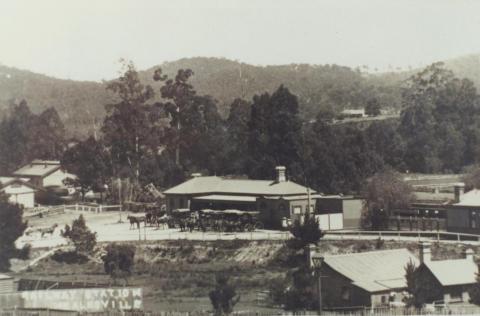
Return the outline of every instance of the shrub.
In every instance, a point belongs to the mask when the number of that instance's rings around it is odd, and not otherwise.
[[[319,227],[319,223],[314,216],[310,216],[306,213],[303,224],[299,222],[301,221],[296,220],[290,230],[290,231],[295,238],[290,242],[290,246],[291,246],[297,249],[303,248],[309,244],[317,244],[320,239],[324,236],[324,234]]]
[[[104,269],[106,273],[110,275],[115,284],[117,279],[124,279],[128,285],[128,277],[132,274],[134,263],[134,259],[136,248],[132,245],[124,245],[112,243],[106,247],[106,254],[102,258],[104,265]]]
[[[71,264],[83,264],[87,262],[88,262],[88,257],[75,251],[67,251],[57,250],[51,257],[51,259],[57,262]]]
[[[77,252],[86,254],[91,253],[96,245],[96,233],[90,231],[90,230],[86,225],[83,215],[80,215],[78,219],[74,220],[71,227],[68,225],[65,226],[65,230],[61,232],[62,236],[72,241],[74,245]]]
[[[227,274],[217,274],[215,288],[209,294],[210,300],[213,307],[215,316],[228,315],[232,313],[234,306],[240,301],[240,296],[236,294],[235,286],[230,283],[230,279]]]

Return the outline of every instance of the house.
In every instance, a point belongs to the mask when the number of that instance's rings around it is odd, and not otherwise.
[[[411,261],[418,265],[418,259],[406,249],[384,250],[324,256],[311,248],[309,261],[313,257],[323,257],[323,262],[320,269],[322,287],[321,288],[323,306],[332,308],[339,307],[345,308],[349,307],[368,306],[376,307],[402,303],[406,294],[405,266]]]
[[[476,234],[480,234],[480,190],[474,189],[464,194],[463,193],[463,187],[461,187],[453,204],[446,206],[447,228],[448,231],[468,233]]]
[[[431,260],[431,254],[430,243],[424,242],[420,244],[420,264],[415,273],[415,278],[416,284],[420,284],[421,288],[420,292],[427,303],[442,302],[446,304],[463,302],[468,303],[470,299],[469,295],[469,291],[473,285],[477,283],[476,278],[479,270],[474,258],[474,251],[470,249],[465,250],[465,258],[461,259],[435,260]]]
[[[316,197],[316,217],[319,222],[321,230],[349,229],[357,229],[361,227],[362,213],[364,206],[364,200],[358,197],[338,195],[329,195],[327,196],[320,196]]]
[[[27,208],[34,207],[34,198],[36,189],[35,186],[28,182],[27,183],[28,179],[17,178],[11,177],[0,177],[0,192],[3,192],[9,195],[9,201],[14,204],[18,204],[23,206]]]
[[[3,294],[15,292],[17,291],[17,283],[15,279],[11,276],[4,274],[0,274],[0,294]]]
[[[166,197],[167,211],[184,208],[188,208],[192,210],[212,209],[217,210],[233,209],[249,211],[259,211],[261,219],[267,227],[280,227],[283,218],[300,217],[309,211],[308,204],[312,212],[315,207],[315,191],[286,179],[286,168],[279,165],[276,169],[276,179],[270,180],[236,179],[214,176],[203,176],[193,173],[192,178],[178,185],[163,192]]]
[[[50,187],[61,187],[65,186],[63,182],[68,178],[75,178],[75,176],[66,172],[67,171],[63,170],[59,161],[43,160],[39,160],[37,159],[13,172],[13,176],[18,177],[24,178],[28,178],[31,183],[36,186],[41,188]]]
[[[366,117],[365,110],[366,109],[344,109],[341,113],[342,117],[349,118],[362,118]]]

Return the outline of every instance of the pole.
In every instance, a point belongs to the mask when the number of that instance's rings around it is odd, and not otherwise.
[[[119,205],[122,205],[121,196],[121,182],[120,178],[117,178],[118,182],[118,197]],[[119,217],[119,223],[122,223],[121,210],[120,208]]]
[[[318,310],[318,315],[322,315],[322,293],[321,288],[322,290],[321,277],[320,268],[317,268],[318,278],[318,293],[319,297]]]

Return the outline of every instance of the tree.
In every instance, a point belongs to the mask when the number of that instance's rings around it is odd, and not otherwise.
[[[324,236],[324,232],[320,229],[318,221],[315,217],[305,213],[303,224],[299,220],[295,220],[295,221],[290,230],[295,239],[292,245],[294,248],[301,249],[310,244],[317,244],[322,237]]]
[[[68,225],[65,226],[65,230],[61,232],[62,236],[69,239],[73,243],[75,247],[76,252],[80,254],[87,254],[92,252],[96,245],[96,233],[91,231],[86,225],[83,215],[80,215],[79,218],[74,220],[71,227]]]
[[[413,306],[417,307],[421,307],[421,304],[418,306],[418,302],[416,300],[416,296],[417,288],[416,284],[415,275],[417,268],[414,261],[410,260],[405,267],[405,276],[407,287],[408,296],[405,303],[406,303],[407,307],[409,307]]]
[[[408,207],[413,200],[413,188],[403,180],[401,175],[391,169],[387,168],[382,172],[376,174],[368,180],[366,185],[363,190],[363,195],[365,198],[365,203],[367,222],[369,222],[373,229],[380,229],[387,228],[388,224],[388,219],[392,211],[394,210]]]
[[[115,285],[117,278],[123,278],[128,285],[128,278],[131,274],[133,270],[135,253],[136,249],[133,245],[117,244],[113,243],[108,245],[105,250],[106,250],[106,254],[102,256],[102,260],[104,263],[104,269],[106,273],[110,275],[113,280]]]
[[[14,258],[27,259],[29,255],[30,246],[27,245],[21,249],[17,249],[15,245],[15,241],[22,236],[27,227],[27,222],[22,219],[23,210],[20,206],[12,204],[8,201],[8,196],[0,191],[0,272],[7,272],[10,268],[10,259]]]
[[[226,173],[237,174],[246,174],[248,167],[247,158],[249,157],[244,153],[248,146],[249,125],[251,113],[251,106],[246,100],[236,98],[230,106],[230,112],[226,122],[227,132],[227,140],[225,144],[227,146],[225,159],[229,162],[225,164],[226,168]]]
[[[251,178],[266,179],[272,179],[274,175],[274,170],[273,166],[278,165],[286,166],[290,173],[292,179],[298,181],[304,181],[301,163],[302,147],[302,124],[298,114],[298,101],[296,96],[290,93],[287,88],[281,85],[271,96],[267,93],[258,96],[254,96],[253,100],[249,130],[248,152],[249,154],[249,175]]]
[[[217,274],[215,280],[215,288],[209,293],[209,297],[214,311],[214,315],[217,316],[229,315],[233,312],[234,306],[240,301],[240,297],[236,292],[235,286],[231,283],[228,275],[224,274]]]
[[[105,118],[102,129],[106,146],[109,147],[115,176],[125,176],[134,180],[136,187],[139,183],[141,161],[149,152],[158,150],[158,134],[156,130],[157,126],[152,124],[150,120],[151,107],[146,103],[153,97],[154,93],[153,89],[148,85],[143,85],[140,81],[138,74],[133,64],[131,63],[125,65],[125,72],[120,78],[108,84],[107,89],[116,94],[118,102],[113,104],[106,105],[107,116]]]
[[[476,277],[477,282],[473,285],[469,291],[470,301],[472,303],[478,305],[480,305],[480,277],[478,273],[477,274],[477,279]]]
[[[164,101],[156,103],[157,107],[164,110],[169,119],[169,126],[166,130],[164,138],[168,153],[173,153],[175,164],[186,172],[199,171],[203,169],[214,174],[223,160],[224,135],[225,131],[222,120],[217,110],[216,101],[211,97],[198,95],[188,80],[195,74],[189,69],[180,69],[173,80],[162,74],[161,69],[157,69],[154,74],[154,80],[163,81],[164,85],[160,88],[161,96]]]
[[[108,173],[108,164],[109,160],[108,153],[100,142],[91,137],[90,136],[87,140],[80,142],[66,151],[63,156],[61,164],[78,177],[76,179],[72,179],[74,185],[78,187],[79,185],[83,201],[85,193],[92,189],[103,190],[103,185],[105,184]]]
[[[381,114],[381,106],[379,102],[376,98],[372,98],[367,101],[367,104],[365,108],[365,114],[369,116],[377,116]]]
[[[465,184],[465,189],[468,190],[475,189],[479,189],[480,187],[480,166],[476,165],[466,168],[465,173],[463,180]]]

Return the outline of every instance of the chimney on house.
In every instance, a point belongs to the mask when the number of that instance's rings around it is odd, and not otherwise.
[[[454,202],[459,204],[461,196],[464,194],[464,187],[465,187],[464,183],[458,183],[454,185]]]
[[[282,166],[278,166],[275,168],[276,172],[276,181],[277,183],[281,182],[285,182],[286,180],[286,167]]]
[[[201,177],[203,175],[200,173],[192,173],[191,176],[193,178]]]
[[[431,244],[428,242],[420,242],[419,246],[420,258],[420,263],[432,261],[431,260],[431,247],[430,249]]]
[[[469,248],[464,251],[465,259],[469,260],[474,261],[474,251],[470,248]]]

